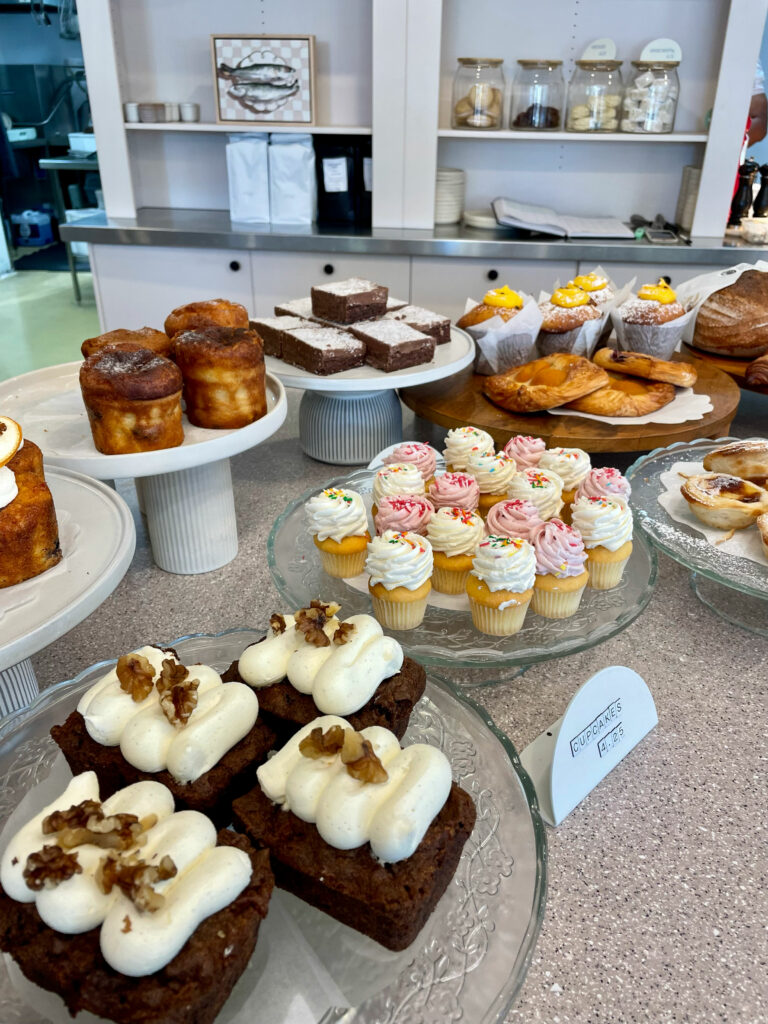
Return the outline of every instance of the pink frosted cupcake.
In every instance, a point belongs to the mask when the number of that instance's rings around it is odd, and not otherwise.
[[[543,522],[535,505],[530,501],[523,499],[509,499],[493,505],[487,514],[486,523],[487,529],[489,534],[511,538],[521,538],[530,542],[533,533]]]
[[[447,472],[437,476],[434,482],[429,488],[429,498],[436,510],[442,507],[459,507],[469,511],[476,511],[479,504],[479,487],[474,477],[466,473],[460,472]]]
[[[374,522],[377,534],[381,535],[387,530],[416,533],[423,536],[427,535],[427,527],[434,513],[434,508],[428,499],[420,495],[396,495],[394,496],[384,496],[380,500]]]
[[[548,619],[564,619],[576,613],[590,574],[585,567],[587,556],[582,538],[578,532],[558,519],[552,519],[543,524],[534,532],[532,540],[536,559],[536,574],[531,608],[534,612]]]
[[[385,464],[410,464],[415,466],[420,472],[427,488],[433,482],[436,463],[438,453],[429,444],[413,441],[407,441],[398,446],[383,460]]]
[[[574,500],[584,497],[605,497],[613,499],[618,498],[628,502],[631,492],[630,482],[622,475],[618,469],[612,467],[592,468],[578,486]]]
[[[510,438],[503,450],[505,454],[513,458],[519,471],[537,467],[542,454],[546,448],[544,440],[536,437],[524,435],[517,435]]]

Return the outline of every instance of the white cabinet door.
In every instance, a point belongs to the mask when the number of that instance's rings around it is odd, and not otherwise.
[[[364,278],[388,287],[391,296],[405,300],[409,300],[410,276],[410,258],[406,256],[382,256],[344,253],[308,253],[259,251],[250,253],[255,316],[272,316],[277,303],[308,296],[313,285],[354,277]]]
[[[673,288],[694,277],[721,269],[722,265],[678,263],[665,263],[661,260],[655,263],[623,262],[603,262],[601,265],[611,279],[620,287],[629,282],[632,278],[636,278],[634,290],[646,283],[654,283],[662,276],[669,277]],[[579,265],[579,273],[583,274],[595,269],[595,264],[582,261]],[[734,251],[734,263],[738,262],[738,252]]]
[[[248,252],[194,248],[175,248],[122,245],[92,245],[90,250],[96,290],[103,330],[149,326],[161,329],[165,318],[172,309],[188,302],[214,298],[222,298],[241,303],[252,313],[252,295]]]
[[[411,294],[412,302],[456,319],[463,315],[467,297],[480,302],[487,290],[505,285],[533,294],[536,299],[540,290],[550,291],[558,278],[562,285],[576,274],[576,261],[527,261],[503,259],[491,260],[480,258],[414,257],[412,261]]]

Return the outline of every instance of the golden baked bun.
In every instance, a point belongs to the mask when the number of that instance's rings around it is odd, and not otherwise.
[[[608,374],[585,358],[567,353],[556,353],[530,362],[501,374],[487,377],[483,385],[484,393],[497,404],[513,412],[533,412],[557,407],[591,392],[608,383]]]
[[[688,503],[692,511],[701,521],[710,526],[726,530],[743,529],[753,524],[761,514],[768,513],[768,491],[754,484],[731,475],[714,473],[708,473],[688,477],[681,487],[681,493]]]
[[[80,369],[80,385],[96,449],[105,454],[121,454],[152,451],[181,445],[184,439],[181,408],[182,378],[180,370],[173,362],[146,349],[118,348],[107,347],[86,359]]]
[[[36,576],[57,564],[62,558],[57,521],[51,492],[44,480],[34,472],[14,472],[18,493],[12,501],[0,510],[0,588],[5,588]],[[31,442],[26,442],[19,455],[28,448]],[[7,469],[12,469],[9,462]]]
[[[734,283],[710,295],[702,304],[697,314],[692,342],[694,347],[723,356],[755,358],[768,352],[768,273],[756,270],[747,270]]]
[[[661,360],[646,354],[627,351],[619,352],[607,347],[596,351],[592,357],[593,362],[602,368],[651,380],[660,381],[682,387],[691,387],[697,382],[697,369],[690,363]]]
[[[763,389],[768,391],[768,353],[757,358],[747,366],[745,376],[746,382],[750,387]]]
[[[646,381],[635,378],[608,373],[609,383],[585,396],[567,404],[567,408],[596,415],[616,417],[628,417],[641,416],[655,411],[670,403],[675,398],[675,389],[672,384],[655,381]]]
[[[763,486],[768,479],[768,439],[754,439],[734,442],[712,451],[703,460],[704,469],[711,472],[728,474]]]
[[[617,313],[625,323],[635,325],[656,325],[666,323],[683,316],[686,311],[680,302],[661,303],[642,299],[632,296],[618,308]]]
[[[588,303],[579,306],[567,307],[559,306],[548,301],[538,304],[543,316],[540,331],[545,334],[562,334],[580,327],[587,321],[600,318],[602,314],[598,306],[590,299]]]
[[[165,320],[164,327],[166,334],[170,338],[183,331],[203,329],[207,327],[218,326],[237,328],[249,328],[248,312],[243,305],[219,298],[189,303],[173,310]]]
[[[22,446],[16,452],[12,459],[7,463],[7,467],[16,475],[17,479],[22,475],[30,475],[39,479],[44,479],[43,455],[41,449],[29,439],[25,438]]]
[[[169,357],[172,344],[171,339],[163,332],[147,327],[134,330],[117,329],[95,337],[87,339],[81,344],[81,351],[84,359],[108,346],[122,345],[124,343],[131,343],[138,347],[144,348],[163,356]]]
[[[175,358],[183,377],[187,419],[196,426],[216,429],[233,429],[245,426],[262,417],[267,410],[263,345],[257,332],[249,328],[236,328],[211,326],[198,330],[182,332],[176,336],[174,344]]]
[[[457,326],[463,329],[469,327],[475,326],[497,315],[506,322],[515,316],[520,312],[520,308],[513,308],[494,306],[483,303],[480,303],[473,307],[457,321]]]

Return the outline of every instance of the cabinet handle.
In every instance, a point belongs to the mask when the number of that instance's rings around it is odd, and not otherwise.
[[[232,260],[229,264],[229,269],[234,272],[241,270],[241,263],[236,260]]]
[[[334,273],[335,269],[333,264],[328,263],[323,266],[323,272],[327,275],[331,275]]]
[[[498,270],[492,269],[487,272],[487,279],[490,281],[496,281],[499,276]]]

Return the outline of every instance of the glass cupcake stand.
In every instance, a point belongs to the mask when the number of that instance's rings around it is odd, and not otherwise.
[[[715,440],[703,438],[689,443],[680,443],[655,450],[635,461],[626,474],[632,485],[632,504],[637,525],[655,546],[690,571],[690,587],[702,603],[716,614],[730,623],[758,635],[768,637],[768,561],[761,563],[721,549],[710,543],[694,525],[698,520],[690,513],[690,523],[674,520],[658,499],[666,491],[660,475],[673,471],[678,462],[698,465],[698,470],[688,468],[687,472],[704,472],[701,462],[709,452],[726,444],[745,439],[730,437],[723,437]]]
[[[299,434],[302,448],[307,455],[319,461],[340,465],[367,463],[380,450],[402,440],[402,411],[396,389],[412,387],[449,377],[470,365],[474,358],[474,342],[465,331],[451,326],[451,342],[436,346],[432,362],[385,373],[368,365],[327,376],[319,376],[269,356],[265,360],[267,370],[287,387],[303,389],[299,418]]]
[[[499,681],[488,674],[494,670],[514,668],[519,671],[532,664],[589,649],[626,628],[648,605],[656,582],[657,562],[655,552],[642,533],[636,533],[632,553],[620,585],[608,591],[586,589],[576,615],[564,620],[549,620],[528,611],[522,631],[511,637],[490,637],[474,628],[465,595],[450,597],[432,592],[423,624],[413,631],[391,631],[410,655],[423,664],[473,670],[475,677],[465,685],[483,685]],[[334,580],[322,570],[319,554],[305,523],[304,504],[321,489],[317,486],[294,501],[279,515],[268,538],[267,553],[273,581],[288,610],[292,610],[317,597],[338,600],[344,616],[370,612],[371,604],[364,573],[352,580]],[[330,481],[326,486],[348,487],[360,493],[370,514],[374,472],[367,468]]]
[[[273,899],[279,908],[262,925],[254,957],[218,1018],[219,1024],[250,1024],[284,996],[286,958],[307,990],[307,1003],[313,1005],[324,978],[331,983],[323,988],[343,996],[316,1015],[325,1024],[438,1024],[459,1019],[477,1024],[491,1024],[504,1018],[524,978],[543,919],[546,885],[546,837],[532,785],[509,739],[497,730],[483,709],[445,680],[429,676],[425,695],[413,711],[405,742],[425,741],[444,750],[451,763],[455,780],[474,797],[478,817],[454,878],[431,917],[409,950],[395,954],[276,889]],[[49,733],[51,726],[64,721],[85,689],[101,677],[115,662],[102,662],[44,692],[29,708],[16,713],[0,724],[0,824],[10,834],[35,810],[14,810],[32,786],[47,785],[37,800],[42,806],[63,789],[70,774]],[[71,1019],[60,1000],[26,981],[7,955],[0,962],[0,1019],[6,1022],[63,1024]],[[185,663],[204,662],[222,671],[262,634],[238,628],[219,635],[197,635],[170,642]],[[286,951],[278,925],[284,911],[291,916],[297,943]]]
[[[155,563],[168,572],[187,574],[203,573],[224,566],[237,555],[238,543],[229,457],[254,447],[275,433],[286,419],[287,405],[283,384],[268,373],[266,377],[267,413],[255,422],[237,430],[212,430],[191,426],[184,416],[184,443],[178,447],[136,454],[104,455],[95,448],[80,390],[78,375],[81,361],[38,370],[0,383],[0,406],[5,414],[20,422],[25,434],[41,446],[47,465],[61,466],[104,481],[134,477],[141,506],[147,517],[147,525]]]
[[[31,656],[63,635],[93,612],[112,593],[127,571],[134,553],[136,536],[132,515],[124,500],[106,485],[70,470],[46,466],[46,479],[54,500],[63,557],[58,564],[36,577],[0,590],[0,716],[28,704],[38,693],[37,681],[30,660]]]

